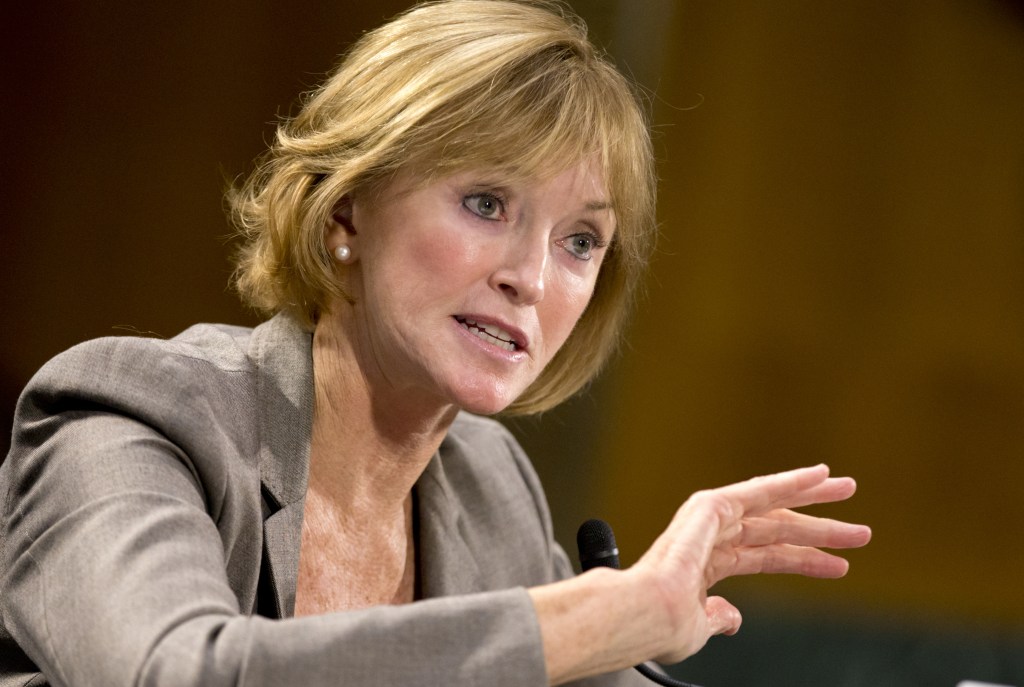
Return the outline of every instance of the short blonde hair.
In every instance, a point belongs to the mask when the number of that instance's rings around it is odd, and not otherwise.
[[[588,40],[584,23],[563,6],[542,0],[452,0],[420,4],[358,40],[325,83],[306,97],[299,114],[279,127],[275,143],[243,186],[228,193],[233,219],[244,239],[234,280],[244,302],[266,313],[287,310],[311,328],[332,298],[345,298],[324,242],[324,228],[342,196],[378,185],[409,164],[430,177],[485,167],[524,177],[544,177],[596,156],[601,163],[618,224],[590,301],[569,339],[540,376],[505,412],[517,415],[544,411],[566,399],[592,379],[616,347],[654,240],[655,178],[647,118],[631,85]]]

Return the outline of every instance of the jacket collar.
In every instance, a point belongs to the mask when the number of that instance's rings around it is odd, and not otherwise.
[[[295,319],[285,314],[278,315],[254,329],[250,343],[250,356],[256,366],[259,442],[259,467],[265,507],[261,583],[274,605],[274,615],[285,618],[293,615],[297,580],[305,493],[307,488],[313,412],[312,334],[301,327]],[[265,614],[272,609],[261,609]]]
[[[287,507],[297,503],[302,505],[307,487],[314,402],[313,385],[312,334],[301,327],[295,319],[285,314],[280,314],[253,330],[249,352],[257,367],[257,390],[260,436],[260,474],[264,490],[271,495],[279,507]]]

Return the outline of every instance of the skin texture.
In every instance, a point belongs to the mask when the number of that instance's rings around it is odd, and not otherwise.
[[[418,406],[449,403],[476,413],[491,414],[509,405],[540,373],[567,338],[590,299],[605,250],[597,247],[582,252],[578,240],[592,233],[602,245],[611,240],[615,223],[596,165],[582,163],[544,181],[506,182],[494,172],[463,172],[420,187],[411,171],[400,175],[381,192],[354,196],[337,214],[327,240],[330,250],[347,243],[357,258],[345,275],[356,304],[351,329],[365,368],[380,376],[376,382],[415,399]],[[452,317],[469,315],[515,333],[521,345],[511,354],[466,333]]]
[[[338,276],[353,299],[333,301],[316,326],[313,345],[315,405],[309,491],[306,506],[296,607],[308,613],[410,600],[414,552],[410,504],[411,490],[460,408],[487,415],[503,409],[533,382],[563,344],[588,303],[616,223],[598,167],[585,161],[546,179],[513,182],[492,170],[467,171],[423,184],[412,171],[402,172],[381,188],[343,198],[324,232],[327,249],[348,245],[352,255],[337,265]],[[738,608],[707,592],[717,581],[733,575],[777,571],[827,578],[845,575],[847,561],[819,549],[861,547],[871,538],[869,528],[800,514],[791,509],[847,499],[857,488],[851,478],[833,478],[823,464],[698,493],[683,504],[663,534],[634,566],[624,571],[596,569],[575,578],[529,590],[537,613],[551,685],[656,659],[675,662],[697,652],[711,635],[736,633],[742,620]],[[464,324],[466,319],[500,327],[497,339],[480,337]],[[345,580],[364,585],[347,595],[331,592]],[[338,529],[359,533],[351,542],[335,541]],[[374,561],[374,571],[362,570],[366,560]]]

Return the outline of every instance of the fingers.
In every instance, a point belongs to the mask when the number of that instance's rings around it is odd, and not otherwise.
[[[742,523],[741,531],[731,542],[736,545],[748,547],[772,544],[793,544],[804,546],[843,549],[863,546],[870,540],[871,530],[866,526],[813,516],[788,510],[776,510],[759,517],[746,518]]]
[[[821,483],[781,501],[776,504],[775,508],[796,508],[819,503],[831,503],[848,499],[855,493],[857,485],[853,479],[848,477],[840,477],[834,478],[830,477]]]
[[[738,609],[723,598],[718,596],[708,597],[705,605],[709,634],[711,636],[723,634],[728,635],[734,635],[740,628],[742,621],[742,616]]]
[[[738,609],[722,597],[713,596],[707,598],[703,604],[704,619],[691,632],[671,650],[667,653],[654,656],[655,660],[663,664],[676,663],[685,659],[697,652],[704,646],[709,638],[716,635],[733,635],[737,633],[742,623],[742,617]]]
[[[856,483],[849,477],[830,478],[828,465],[820,464],[813,466],[757,477],[715,489],[698,492],[693,496],[700,497],[714,494],[729,499],[736,511],[748,514],[754,514],[780,508],[791,508],[818,503],[839,501],[850,497],[856,490]]]
[[[759,517],[743,519],[737,536],[718,545],[710,557],[705,578],[709,586],[729,576],[762,573],[791,573],[820,578],[835,578],[844,576],[848,570],[848,563],[843,558],[818,550],[819,547],[842,549],[855,548],[867,544],[871,537],[871,529],[865,526],[812,516],[787,510],[776,510]]]
[[[829,478],[827,465],[818,465],[756,478],[724,487],[696,493],[682,506],[663,536],[665,551],[686,557],[700,568],[705,568],[715,548],[727,542],[735,546],[757,546],[782,543],[813,547],[846,548],[861,546],[870,539],[870,530],[864,527],[793,513],[787,509],[812,504],[838,501],[850,497],[856,489],[856,483],[850,478]]]
[[[832,579],[843,577],[849,569],[849,564],[845,559],[812,547],[795,546],[790,544],[774,544],[769,546],[749,547],[741,547],[726,551],[716,552],[709,566],[711,574],[708,580],[710,586],[726,577],[765,573],[797,574],[813,578]]]
[[[778,508],[797,507],[793,504],[801,502],[806,505],[815,501],[808,501],[809,495],[824,492],[823,496],[834,496],[833,492],[837,491],[837,485],[828,479],[829,469],[825,464],[818,465],[754,478],[714,490],[730,500],[734,505],[734,509],[743,514],[757,514]],[[838,491],[850,488],[839,485]]]

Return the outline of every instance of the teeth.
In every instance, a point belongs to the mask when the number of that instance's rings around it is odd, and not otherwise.
[[[506,350],[512,351],[516,350],[516,345],[511,334],[496,326],[488,324],[482,324],[468,318],[457,318],[459,322],[471,332],[483,340]]]

